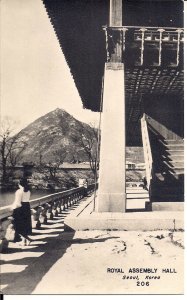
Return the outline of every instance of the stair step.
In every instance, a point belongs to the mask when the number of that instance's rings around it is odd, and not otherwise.
[[[184,172],[184,164],[182,167],[180,166],[175,165],[175,166],[170,165],[168,162],[164,161],[163,162],[169,169],[176,170],[176,171],[181,170],[182,171],[183,170]]]
[[[172,156],[173,155],[177,155],[175,156],[179,155],[183,156],[182,155],[184,156],[184,150],[180,150],[182,149],[178,150],[174,149],[176,150],[169,149],[164,150],[168,153],[167,154]]]
[[[137,188],[138,189],[142,188],[143,184],[143,182],[141,182],[137,184],[129,183],[130,182],[126,183],[127,188],[131,188],[136,189]]]
[[[169,143],[174,144],[184,144],[184,140],[182,139],[165,139],[164,142],[168,144],[171,144]]]
[[[167,160],[172,163],[173,162],[180,162],[184,163],[184,156],[182,155],[178,155],[168,156],[162,155],[162,159],[165,160]]]
[[[149,198],[149,195],[147,194],[127,194],[126,198],[127,196],[127,199],[145,199]]]
[[[144,189],[132,189],[126,188],[126,192],[129,193],[147,193],[148,191]]]
[[[127,199],[126,208],[127,209],[145,209],[145,202],[149,202],[148,200],[135,199],[133,200],[128,201]]]
[[[179,158],[184,158],[184,150],[183,153],[177,153],[179,152],[175,153],[177,154],[173,153],[173,151],[169,151],[171,152],[167,153],[167,157],[171,157],[172,159]]]
[[[152,211],[168,211],[166,212],[171,211],[184,211],[184,202],[153,202],[152,205]]]
[[[170,164],[170,165],[174,167],[174,169],[184,169],[184,162],[177,162],[173,161],[168,163]]]
[[[182,145],[168,145],[165,147],[169,150],[184,150],[184,146]]]
[[[169,171],[170,175],[174,176],[176,179],[179,179],[179,175],[184,175],[184,169],[181,171],[177,170],[174,172],[173,173],[170,169]]]
[[[184,161],[179,162],[175,161],[171,160],[173,161],[165,161],[163,160],[164,163],[168,165],[172,168],[177,169],[184,169]]]
[[[175,141],[172,141],[168,142],[164,140],[159,139],[159,142],[164,146],[168,148],[175,148],[175,147],[180,149],[184,149],[184,143],[179,142]]]

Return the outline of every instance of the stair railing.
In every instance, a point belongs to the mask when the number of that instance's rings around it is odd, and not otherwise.
[[[147,124],[146,117],[145,113],[141,119],[141,126],[142,138],[143,146],[144,156],[146,171],[147,186],[149,190],[149,195],[150,193],[150,187],[152,176],[152,168],[153,162],[151,149],[149,136]]]
[[[145,114],[144,115],[145,121],[146,121],[149,127],[149,128],[154,134],[162,136],[165,139],[181,140],[182,138],[178,135],[172,131],[168,129],[168,128],[151,117]]]

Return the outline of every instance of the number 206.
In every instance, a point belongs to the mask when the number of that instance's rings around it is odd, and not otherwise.
[[[149,282],[147,281],[148,282],[141,281],[143,282],[137,281],[137,286],[149,286]]]

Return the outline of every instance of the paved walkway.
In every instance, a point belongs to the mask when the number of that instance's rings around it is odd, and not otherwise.
[[[68,211],[51,220],[47,225],[43,225],[40,230],[34,230],[33,235],[34,242],[29,246],[21,248],[16,244],[10,242],[10,247],[7,253],[1,254],[1,283],[3,294],[103,294],[154,293],[183,293],[183,254],[184,250],[183,241],[183,232],[174,232],[173,239],[168,231],[151,231],[147,232],[129,231],[80,231],[68,233],[63,231],[63,226],[64,218],[76,208],[76,205]],[[130,273],[131,268],[145,268],[153,272],[155,268],[157,273]],[[145,279],[146,276],[160,276],[160,278]],[[170,272],[177,272],[175,273],[165,273],[162,269],[169,269]],[[138,278],[130,279],[123,276],[138,276]]]

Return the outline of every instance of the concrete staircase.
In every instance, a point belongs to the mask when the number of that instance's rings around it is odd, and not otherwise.
[[[181,140],[172,140],[166,139],[162,142],[165,144],[166,150],[165,149],[166,154],[162,156],[163,158],[163,162],[165,165],[169,173],[177,179],[182,175],[184,174],[184,142],[181,138]]]
[[[184,201],[184,143],[183,139],[177,137],[169,138],[163,136],[161,130],[160,132],[156,132],[152,130],[151,126],[149,126],[149,130],[150,142],[153,160],[153,175],[151,191],[151,201],[156,202],[179,202]]]
[[[147,190],[143,189],[143,187],[139,185],[140,186],[134,187],[127,187],[126,190],[126,194],[127,204],[126,209],[128,212],[132,211],[136,212],[141,211],[146,211],[147,209],[147,203],[149,203],[149,193]]]
[[[148,168],[148,176],[150,173],[151,168],[151,177],[150,184],[151,190],[150,192],[151,202],[184,202],[184,141],[180,136],[173,132],[164,125],[155,120],[148,115],[144,114],[142,118],[142,139],[144,143],[144,149],[145,161],[151,161],[151,166],[147,164]]]
[[[181,139],[167,139],[161,138],[163,139],[158,139],[158,148],[161,149],[161,156],[155,155],[154,164],[156,169],[154,182],[152,191],[154,200],[159,201],[166,201],[170,202],[175,201],[179,202],[184,200],[184,141]]]

